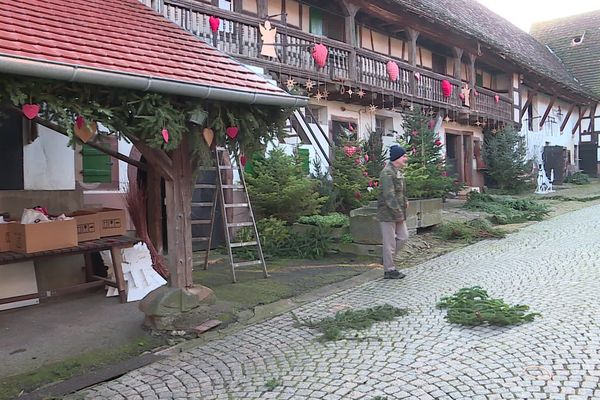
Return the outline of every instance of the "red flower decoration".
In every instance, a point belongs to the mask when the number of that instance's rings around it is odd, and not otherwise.
[[[327,57],[328,53],[327,47],[322,44],[316,44],[313,48],[312,52],[312,56],[315,61],[319,67],[323,68],[326,64]]]
[[[394,82],[398,79],[399,75],[399,68],[396,62],[390,60],[389,62],[388,60],[386,67],[389,79]]]
[[[441,83],[441,87],[442,93],[444,97],[450,97],[452,94],[452,84],[447,80],[442,80]]]
[[[209,22],[210,28],[212,32],[216,32],[219,28],[220,24],[220,20],[218,17],[212,16],[209,18]]]

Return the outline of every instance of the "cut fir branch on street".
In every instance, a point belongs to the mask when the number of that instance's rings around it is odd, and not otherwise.
[[[449,322],[469,326],[474,326],[486,324],[499,326],[516,325],[525,322],[533,321],[536,316],[541,316],[541,313],[528,313],[530,307],[526,305],[516,305],[512,306],[506,303],[501,299],[493,299],[489,297],[487,291],[478,286],[467,288],[463,288],[451,296],[442,297],[437,304],[438,309],[447,309],[446,318]]]

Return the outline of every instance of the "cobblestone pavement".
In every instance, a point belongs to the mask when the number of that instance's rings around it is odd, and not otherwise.
[[[484,241],[407,270],[407,278],[397,281],[380,279],[306,305],[293,311],[299,318],[321,319],[347,306],[362,308],[385,303],[412,309],[410,315],[378,324],[360,335],[366,337],[365,341],[347,340],[323,343],[315,341],[316,333],[305,327],[296,327],[291,313],[248,327],[226,338],[208,343],[76,394],[71,398],[104,399],[375,399],[497,399],[600,399],[600,329],[597,318],[600,305],[599,260],[600,206],[594,206],[530,226],[499,241]],[[497,328],[483,327],[469,328],[447,323],[435,304],[440,297],[472,285],[481,285],[494,297],[500,297],[511,303],[527,304],[544,316],[521,326]],[[279,384],[270,392],[266,386],[269,380]]]

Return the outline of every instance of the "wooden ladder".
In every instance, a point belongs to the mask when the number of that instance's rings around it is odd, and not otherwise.
[[[221,208],[222,219],[224,228],[224,233],[229,259],[232,278],[233,283],[237,282],[236,273],[236,268],[258,265],[262,265],[263,272],[265,278],[269,277],[265,262],[261,244],[242,169],[238,159],[233,164],[229,153],[226,148],[217,146],[214,151],[215,163],[217,169],[214,195],[212,205],[209,234],[204,263],[204,270],[208,269],[209,254],[211,247],[216,214],[218,204]],[[237,242],[232,242],[233,236],[230,230],[245,227],[252,228],[253,238],[247,241]],[[237,262],[234,258],[234,249],[247,247],[255,249],[254,253],[257,259],[246,261]],[[250,221],[242,222],[229,222],[227,214],[229,209],[247,209]],[[223,173],[229,171],[238,171],[239,177],[239,184],[234,184],[232,178],[232,184],[223,184]],[[228,202],[224,191],[226,189],[243,194],[242,202]]]

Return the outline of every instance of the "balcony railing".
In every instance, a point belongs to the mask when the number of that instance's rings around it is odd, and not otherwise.
[[[350,45],[273,23],[277,27],[276,44],[281,60],[273,60],[260,54],[260,40],[259,25],[263,22],[256,18],[197,3],[191,4],[181,0],[164,0],[162,11],[164,16],[218,49],[232,56],[249,62],[272,66],[271,69],[299,77],[318,79],[322,82],[332,81],[340,82],[376,92],[391,95],[420,103],[461,110],[475,112],[481,116],[503,121],[513,121],[513,107],[511,97],[477,87],[478,96],[471,96],[471,108],[464,107],[459,95],[463,83],[456,79],[438,74],[428,70],[412,66],[402,61],[367,50],[354,48]],[[328,47],[328,57],[326,66],[322,69],[317,67],[309,51],[311,45],[321,43]],[[386,65],[391,58],[400,66],[400,74],[398,80],[393,83],[388,77]],[[222,19],[219,29],[214,35],[208,23],[209,17],[214,15]],[[441,80],[447,80],[453,85],[453,94],[449,97],[444,96],[441,89]],[[417,80],[415,72],[420,75]],[[150,0],[139,0],[146,3]]]

